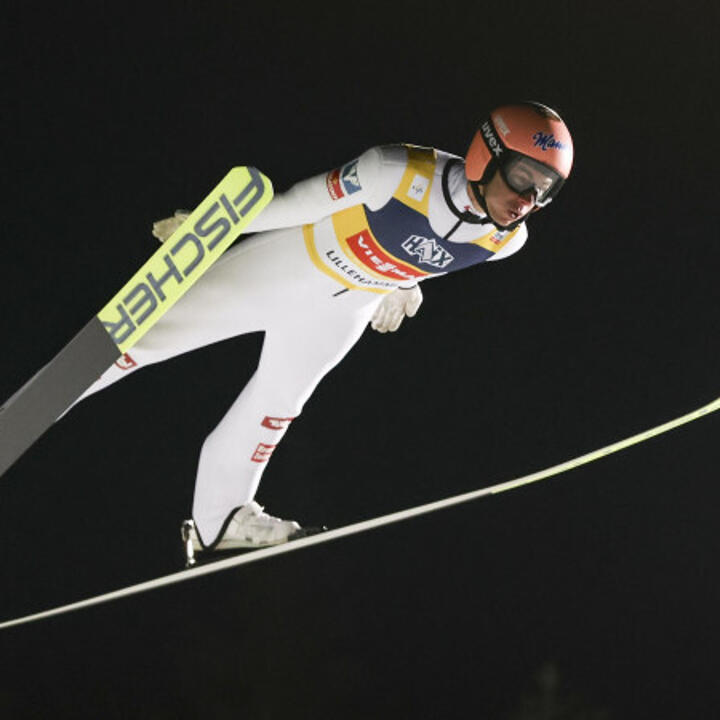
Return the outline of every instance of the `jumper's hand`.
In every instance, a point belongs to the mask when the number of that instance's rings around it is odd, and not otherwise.
[[[161,242],[165,242],[182,223],[189,217],[190,213],[183,210],[176,210],[174,216],[157,221],[153,225],[152,234]]]
[[[421,305],[423,297],[418,285],[408,289],[398,288],[384,297],[375,312],[371,320],[371,327],[381,333],[397,331],[404,317],[413,317]]]

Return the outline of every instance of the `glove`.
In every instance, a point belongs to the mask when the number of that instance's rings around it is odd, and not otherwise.
[[[190,215],[189,211],[181,210],[176,210],[174,216],[157,221],[153,225],[152,234],[161,242],[165,242]]]
[[[414,317],[422,302],[422,294],[418,285],[408,289],[399,288],[385,296],[377,308],[371,320],[371,327],[381,333],[397,331],[404,317]]]

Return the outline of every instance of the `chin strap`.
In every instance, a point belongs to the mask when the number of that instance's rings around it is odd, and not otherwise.
[[[442,189],[444,198],[447,206],[456,217],[462,222],[481,225],[486,223],[486,219],[475,212],[468,210],[460,210],[455,204],[451,195],[449,187],[449,177],[451,169],[457,166],[462,166],[462,171],[463,177],[466,177],[462,161],[458,159],[450,159],[447,163],[443,172],[442,179]]]
[[[478,181],[469,181],[470,187],[473,194],[474,198],[482,208],[490,221],[498,230],[505,231],[511,231],[518,227],[522,223],[526,220],[527,216],[525,216],[510,224],[506,225],[501,225],[493,219],[488,209],[484,196],[480,190],[482,183]],[[539,209],[536,205],[530,212],[534,212]]]

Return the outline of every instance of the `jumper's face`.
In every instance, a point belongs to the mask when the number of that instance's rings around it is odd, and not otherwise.
[[[499,225],[506,226],[521,220],[531,212],[535,206],[535,199],[532,191],[520,194],[511,189],[504,180],[500,172],[496,172],[488,184],[482,187],[482,192],[491,218]],[[474,206],[482,211],[474,197],[470,193]]]

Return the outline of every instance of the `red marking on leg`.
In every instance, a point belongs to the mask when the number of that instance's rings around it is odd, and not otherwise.
[[[273,452],[277,445],[270,445],[262,443],[259,443],[252,456],[251,461],[259,463],[264,463],[268,461]]]
[[[266,416],[261,423],[262,426],[268,428],[272,430],[279,430],[287,428],[289,425],[295,418],[282,418]]]
[[[127,353],[126,353],[114,363],[116,366],[122,370],[128,370],[133,368],[137,366],[137,362]]]

